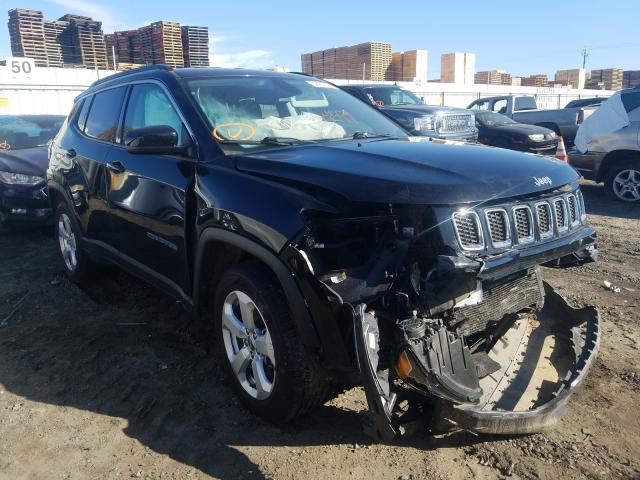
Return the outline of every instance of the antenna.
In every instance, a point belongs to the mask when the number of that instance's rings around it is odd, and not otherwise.
[[[581,50],[582,60],[582,68],[585,69],[586,65],[587,58],[588,58],[590,54],[587,48],[586,47]]]

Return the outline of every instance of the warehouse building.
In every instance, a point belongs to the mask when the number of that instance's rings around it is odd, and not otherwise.
[[[570,86],[575,89],[582,89],[585,87],[586,79],[586,70],[581,68],[574,69],[557,70],[555,74],[554,81],[559,84],[566,85]]]
[[[471,53],[454,52],[441,55],[441,70],[440,83],[468,84],[474,84],[475,62],[475,54]]]
[[[548,78],[546,74],[535,74],[528,77],[522,77],[520,83],[521,86],[546,87],[550,84],[549,83]],[[512,84],[512,82],[509,83]]]
[[[477,72],[474,77],[474,84],[495,85],[512,85],[511,75],[503,70],[491,70],[489,71],[485,71]],[[525,78],[521,78],[521,84],[524,85]]]
[[[392,78],[394,81],[415,82],[427,82],[428,62],[428,54],[427,50],[413,50],[404,52],[396,52],[392,54]]]

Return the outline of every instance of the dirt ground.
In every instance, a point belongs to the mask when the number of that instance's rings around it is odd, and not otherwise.
[[[573,397],[567,412],[556,428],[543,434],[520,437],[480,437],[461,432],[438,436],[425,432],[392,445],[372,444],[360,429],[359,412],[367,407],[361,388],[348,391],[314,413],[285,428],[278,429],[255,418],[239,404],[216,362],[190,334],[185,315],[175,302],[116,269],[106,269],[101,279],[80,289],[63,278],[52,237],[40,230],[2,231],[0,239],[0,479],[104,479],[127,478],[169,479],[340,478],[358,479],[521,478],[527,479],[640,478],[640,318],[640,208],[609,201],[600,187],[587,182],[583,186],[591,222],[599,232],[601,258],[598,263],[565,270],[545,270],[545,277],[576,306],[595,304],[600,310],[604,333],[599,358],[583,388]],[[622,288],[619,294],[602,288],[606,279]]]

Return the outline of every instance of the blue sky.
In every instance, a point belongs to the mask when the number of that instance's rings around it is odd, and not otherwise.
[[[539,73],[553,74],[558,68],[575,68],[581,65],[580,51],[584,46],[591,50],[586,69],[614,67],[640,70],[640,2],[636,0],[609,0],[605,2],[589,0],[538,0],[534,2],[461,0],[434,2],[428,0],[399,2],[321,0],[317,1],[201,0],[183,0],[179,2],[112,0],[9,0],[2,2],[5,18],[0,33],[0,59],[11,54],[6,21],[6,9],[17,7],[42,10],[46,18],[57,18],[67,12],[88,15],[103,21],[104,33],[135,27],[161,19],[210,27],[212,63],[221,66],[269,67],[279,64],[294,70],[300,69],[300,53],[367,41],[384,41],[392,43],[394,50],[427,49],[429,53],[429,78],[439,77],[440,54],[455,51],[476,52],[476,71],[499,68],[517,76]]]

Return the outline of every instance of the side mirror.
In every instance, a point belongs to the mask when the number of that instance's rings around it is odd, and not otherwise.
[[[167,125],[154,125],[130,130],[125,134],[124,143],[128,151],[132,153],[147,154],[182,155],[187,155],[188,151],[187,147],[178,146],[179,137],[175,129]]]

